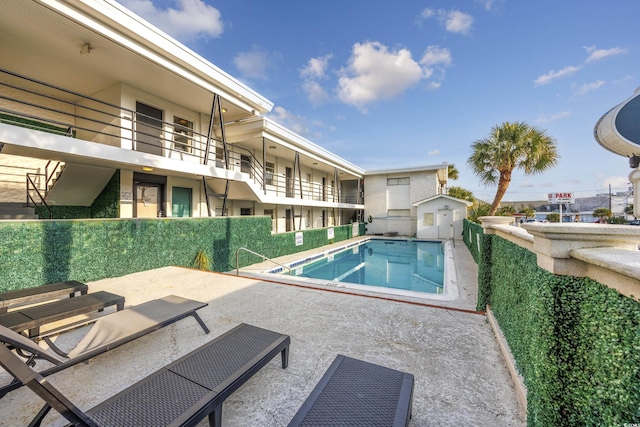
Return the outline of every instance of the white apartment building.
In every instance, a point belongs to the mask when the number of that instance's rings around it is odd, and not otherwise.
[[[417,232],[417,208],[414,204],[442,193],[447,181],[448,173],[448,167],[447,163],[436,165],[408,168],[366,171],[365,176],[365,219],[367,223],[367,234],[371,234],[415,236]]]
[[[365,171],[263,116],[274,107],[271,102],[113,0],[43,1],[5,0],[0,18],[0,137],[0,203],[37,205],[41,216],[47,218],[52,206],[90,207],[113,178],[119,177],[118,217],[123,218],[235,215],[271,215],[275,232],[341,225],[359,218],[364,208],[361,183]]]

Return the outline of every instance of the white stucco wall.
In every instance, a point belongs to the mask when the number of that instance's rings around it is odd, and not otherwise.
[[[402,173],[366,175],[364,188],[365,196],[365,222],[371,216],[372,222],[367,224],[367,234],[381,234],[393,232],[403,235],[414,235],[417,231],[416,225],[417,209],[412,204],[438,194],[438,182],[436,169],[423,171]],[[401,178],[409,177],[409,185],[387,185],[387,178]],[[389,209],[409,209],[409,216],[404,217],[389,216]]]
[[[417,208],[417,215],[416,222],[417,228],[416,237],[424,239],[437,239],[445,237],[439,235],[439,221],[442,221],[442,212],[449,211],[453,216],[453,224],[452,237],[459,240],[462,236],[463,226],[463,220],[467,215],[467,207],[465,203],[445,198],[438,198],[431,201],[420,204]],[[429,213],[433,214],[433,226],[425,225],[424,220],[425,213]]]

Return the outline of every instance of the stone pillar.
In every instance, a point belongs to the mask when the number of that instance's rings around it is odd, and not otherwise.
[[[640,168],[635,168],[629,175],[629,180],[633,186],[634,198],[633,196],[634,204],[634,211],[633,215],[637,218],[640,218]]]
[[[589,248],[616,248],[632,250],[637,252],[640,241],[640,227],[623,225],[586,223],[526,223],[521,226],[529,233],[534,236],[533,248],[537,256],[537,265],[555,274],[566,275],[582,276],[582,268],[577,265],[576,260],[571,258],[570,251]]]
[[[484,234],[496,234],[492,227],[494,225],[511,225],[514,221],[512,217],[500,216],[485,216],[477,218],[479,219],[484,230]]]

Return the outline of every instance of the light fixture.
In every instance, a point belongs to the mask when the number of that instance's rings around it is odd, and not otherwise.
[[[317,162],[313,162],[313,165],[318,165],[318,163]]]
[[[222,113],[226,113],[228,110],[225,108],[223,108],[221,109]]]
[[[80,53],[81,56],[86,56],[90,54],[92,50],[96,49],[89,43],[86,43],[81,46]]]
[[[142,169],[143,171],[150,172],[154,170],[154,168],[145,166],[143,166]]]
[[[271,145],[270,144],[269,149],[275,150],[276,148],[276,146],[275,145]]]
[[[444,209],[447,210],[449,209],[449,206],[448,205],[444,205]]]

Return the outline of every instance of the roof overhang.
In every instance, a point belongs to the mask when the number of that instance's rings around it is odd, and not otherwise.
[[[464,204],[468,207],[472,206],[474,204],[471,202],[463,199],[459,199],[448,195],[440,194],[439,194],[416,202],[412,204],[412,206],[417,207],[423,204],[439,199],[443,199],[462,204]]]
[[[180,43],[112,0],[81,0],[75,1],[53,0],[5,0],[2,4],[3,12],[0,17],[0,68],[40,80],[84,94],[95,94],[117,83],[125,84],[198,112],[210,113],[213,92],[223,97],[223,106],[229,111],[224,117],[229,120],[251,117],[270,111],[273,106],[271,102]],[[81,47],[88,42],[92,48],[88,54],[80,55]]]
[[[246,148],[262,151],[263,147],[263,137],[266,141],[268,151],[272,146],[274,151],[269,153],[288,160],[292,160],[296,152],[305,157],[314,169],[330,172],[334,169],[352,175],[356,178],[363,177],[365,170],[317,145],[307,139],[266,117],[260,117],[225,125],[225,130],[228,143],[239,143]]]

